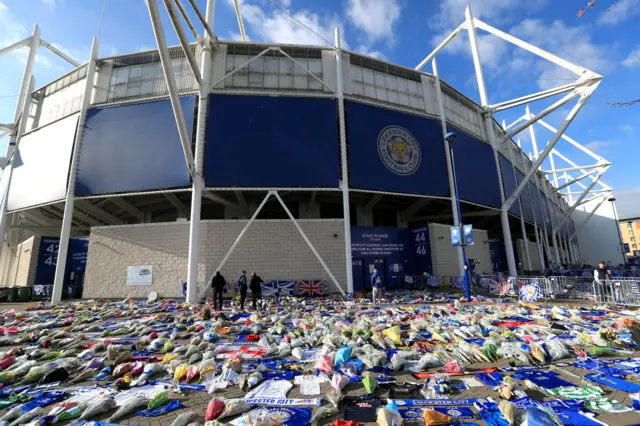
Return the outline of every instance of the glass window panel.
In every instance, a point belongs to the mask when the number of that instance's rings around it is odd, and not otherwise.
[[[374,77],[375,85],[380,88],[387,88],[386,83],[386,75],[383,73],[376,71],[374,73]]]
[[[409,98],[410,106],[417,109],[424,109],[423,101],[421,98],[410,96]]]
[[[153,84],[153,80],[144,80],[141,82],[140,93],[142,95],[149,95],[153,93],[153,89],[154,85]]]
[[[124,67],[122,68],[118,68],[115,72],[115,80],[114,84],[120,84],[124,83],[128,80],[129,72],[129,68]]]
[[[308,60],[303,58],[296,58],[296,60],[301,66],[298,65],[292,62],[294,73],[294,74],[299,75],[308,75],[308,73],[302,67],[309,69],[308,68]]]
[[[250,72],[257,72],[261,73],[264,72],[264,57],[258,57],[251,62],[248,67]]]
[[[374,98],[375,100],[376,96],[376,91],[375,87],[371,85],[365,84],[364,87],[364,95],[367,97]]]
[[[274,57],[268,57],[266,58],[265,59],[265,72],[267,73],[274,74],[278,74],[279,72],[279,59]]]
[[[398,90],[397,79],[395,76],[387,75],[386,81],[387,85],[387,89],[388,88],[391,90],[397,91]]]
[[[408,84],[409,94],[413,95],[417,95],[418,93],[417,82],[408,80]]]
[[[279,88],[284,89],[289,89],[293,88],[293,80],[292,76],[286,75],[280,75],[279,78]]]
[[[323,71],[322,61],[318,59],[309,59],[308,62],[308,69],[312,72],[318,74],[318,73],[322,73]]]
[[[246,55],[236,55],[232,58],[234,58],[234,65],[233,69],[235,69],[246,63],[249,59],[250,58]],[[237,71],[236,74],[239,73],[246,73],[248,72],[247,67],[243,67],[243,68]]]
[[[377,87],[376,88],[376,97],[378,100],[387,101],[388,99],[387,94],[387,90],[383,88]]]
[[[294,79],[294,88],[299,89],[306,89],[307,87],[307,78],[304,76],[295,76]]]
[[[142,66],[134,66],[130,68],[130,70],[129,79],[138,78],[140,78],[142,75]]]
[[[245,74],[236,73],[233,77],[233,86],[240,87],[248,87],[248,76],[249,75]]]
[[[293,65],[292,61],[287,58],[279,58],[279,74],[284,75],[291,75],[293,72]]]
[[[264,77],[264,84],[265,88],[278,88],[278,76],[275,74],[265,74]]]
[[[126,96],[129,97],[134,96],[138,96],[140,93],[140,83],[138,82],[131,82],[127,85]]]
[[[407,94],[400,92],[398,94],[398,103],[404,105],[409,106],[410,104],[409,96]]]
[[[362,68],[360,67],[355,66],[351,66],[350,70],[351,70],[352,81],[356,81],[361,82],[363,81],[363,75]]]
[[[263,87],[263,74],[259,73],[250,73],[249,76],[249,86],[252,87]]]
[[[321,83],[316,80],[312,78],[309,78],[308,81],[308,88],[311,90],[323,90],[323,86],[324,87]]]
[[[234,56],[232,55],[228,55],[226,56],[225,67],[225,72],[227,73],[231,72],[234,68]]]
[[[399,103],[398,97],[398,93],[391,90],[388,90],[387,94],[388,98],[388,101],[394,103]]]
[[[363,69],[363,82],[366,84],[370,85],[374,85],[374,80],[373,71],[367,69]]]
[[[354,95],[358,95],[363,96],[364,94],[364,89],[362,84],[354,81],[352,81],[351,86],[352,91]]]
[[[114,86],[114,98],[121,98],[125,96],[126,94],[126,89],[127,85],[125,84],[119,84]]]

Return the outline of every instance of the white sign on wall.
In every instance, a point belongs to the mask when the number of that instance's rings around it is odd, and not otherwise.
[[[152,279],[153,267],[150,265],[146,265],[142,266],[129,266],[127,276],[127,285],[152,285]]]

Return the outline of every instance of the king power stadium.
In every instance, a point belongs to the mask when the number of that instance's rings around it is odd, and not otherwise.
[[[37,25],[30,37],[0,50],[0,56],[21,47],[29,50],[14,122],[0,125],[10,139],[2,176],[0,283],[4,286],[41,286],[54,304],[67,297],[100,298],[146,297],[152,291],[163,297],[181,297],[181,281],[187,282],[186,299],[192,303],[202,298],[215,270],[233,282],[242,270],[255,271],[266,281],[280,280],[325,285],[329,293],[359,293],[371,288],[370,275],[377,268],[388,289],[410,288],[420,277],[460,285],[465,274],[539,275],[562,264],[595,264],[601,259],[618,264],[624,257],[616,231],[615,204],[605,202],[613,190],[600,179],[611,164],[570,137],[566,130],[603,77],[473,18],[470,8],[460,14],[461,24],[415,68],[394,64],[342,49],[337,28],[334,45],[310,46],[218,40],[209,24],[213,22],[213,1],[199,23],[207,29],[191,43],[173,9],[172,24],[181,36],[182,45],[167,47],[158,2],[150,0],[148,6],[158,49],[110,57],[100,56],[99,42],[94,38],[89,63],[80,64],[45,41]],[[482,32],[502,39],[576,75],[572,83],[498,103],[489,103],[475,34]],[[441,50],[457,36],[470,48],[481,105],[439,78],[436,60]],[[37,50],[50,48],[77,68],[38,89],[32,76]],[[567,151],[576,149],[593,157],[593,164],[575,164]],[[523,116],[511,124],[499,120],[504,110],[517,110]],[[523,153],[517,136],[527,132],[535,151]],[[566,115],[556,129],[543,119],[553,112]]]

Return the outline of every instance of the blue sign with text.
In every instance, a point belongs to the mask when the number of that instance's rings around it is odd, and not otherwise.
[[[462,245],[462,244],[459,227],[455,226],[451,226],[451,240],[452,246],[458,246]]]
[[[36,271],[36,275],[34,284],[51,285],[54,281],[56,268],[58,259],[59,241],[59,237],[41,237]],[[85,270],[89,243],[87,238],[70,238],[66,266],[66,271],[67,277],[70,272],[77,272]]]
[[[472,225],[468,224],[469,225],[463,225],[463,237],[464,245],[472,245],[474,244],[473,231]]]

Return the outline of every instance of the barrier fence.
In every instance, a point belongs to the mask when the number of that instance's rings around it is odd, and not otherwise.
[[[593,292],[595,301],[599,303],[609,303],[623,306],[640,307],[640,278],[612,278],[614,279],[599,282],[593,281]]]

